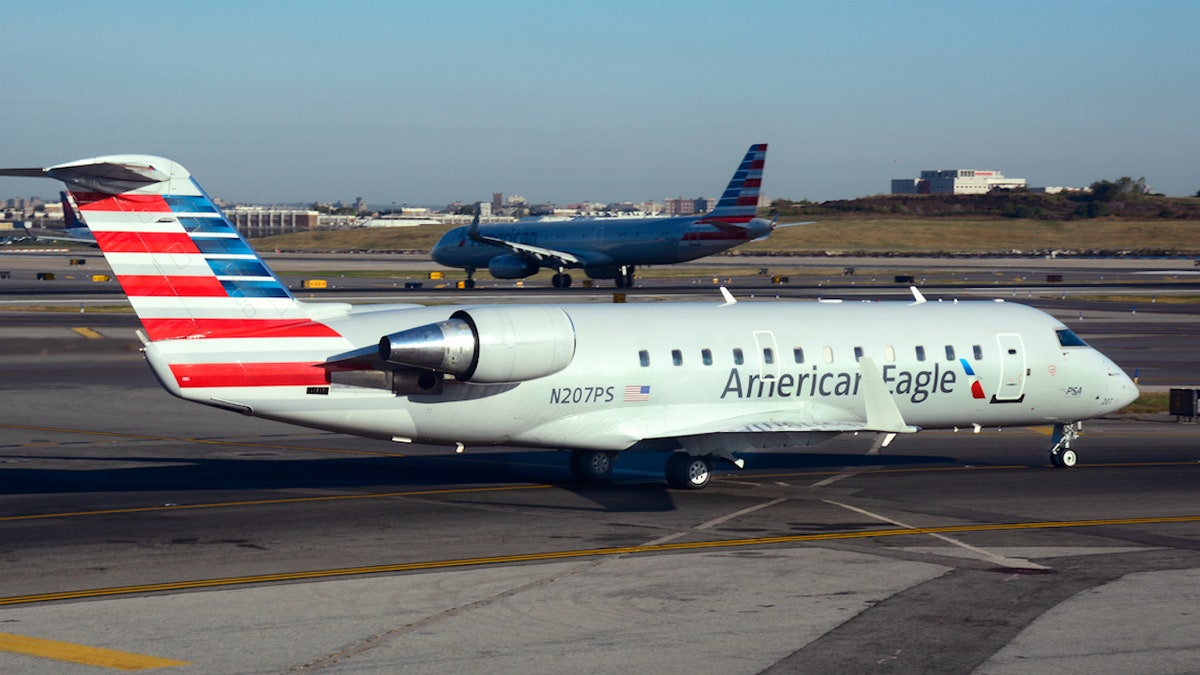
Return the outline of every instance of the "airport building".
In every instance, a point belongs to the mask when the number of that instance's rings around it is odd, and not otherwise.
[[[716,199],[700,197],[693,199],[678,197],[664,200],[664,210],[667,216],[682,216],[706,213],[714,208],[716,203]]]
[[[1027,186],[1026,178],[1006,178],[999,170],[983,170],[957,169],[955,170],[923,170],[918,179],[892,179],[891,184],[891,194],[984,194],[993,190],[1023,188]]]
[[[313,210],[278,209],[258,207],[235,206],[225,209],[225,215],[240,232],[248,238],[262,237],[317,229],[320,223],[320,214]],[[351,220],[356,218],[350,215]]]

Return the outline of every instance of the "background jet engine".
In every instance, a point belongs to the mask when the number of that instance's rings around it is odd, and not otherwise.
[[[504,279],[511,279],[524,278],[536,274],[539,270],[538,264],[519,255],[513,254],[507,254],[492,258],[488,264],[489,273],[495,278]]]
[[[387,363],[450,374],[463,381],[482,383],[507,383],[535,379],[561,371],[572,361],[575,349],[575,332],[569,317],[561,308],[548,306],[482,307],[457,311],[446,321],[421,326],[385,336],[379,342],[379,355]]]

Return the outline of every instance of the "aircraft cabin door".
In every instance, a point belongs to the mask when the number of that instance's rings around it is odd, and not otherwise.
[[[1026,379],[1026,359],[1021,336],[1014,333],[997,335],[997,341],[1000,353],[1001,372],[998,388],[992,399],[993,402],[1020,402],[1023,398]]]
[[[780,371],[779,355],[774,336],[771,331],[754,331],[753,334],[756,345],[760,371],[760,377],[764,379],[778,379]]]

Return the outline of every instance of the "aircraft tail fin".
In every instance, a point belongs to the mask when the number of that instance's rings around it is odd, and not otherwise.
[[[733,224],[745,224],[756,216],[767,147],[766,143],[750,145],[750,147],[714,209],[704,218],[706,222]]]
[[[78,211],[73,199],[71,199],[67,191],[60,191],[60,198],[63,211],[64,225],[65,229],[70,230],[86,228],[79,216]]]
[[[187,338],[267,336],[278,337],[332,337],[338,334],[315,319],[337,312],[337,307],[301,304],[266,265],[183,166],[165,158],[142,155],[115,155],[82,160],[37,170],[25,169],[0,170],[0,175],[43,175],[66,183],[65,206],[73,202],[84,224],[90,229],[140,319],[151,341]]]

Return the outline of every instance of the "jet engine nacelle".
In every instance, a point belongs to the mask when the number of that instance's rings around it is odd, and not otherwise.
[[[451,374],[463,381],[482,383],[511,383],[539,378],[561,371],[571,362],[575,349],[575,332],[569,317],[560,307],[532,305],[522,306],[472,308],[455,312],[450,319],[384,336],[379,343],[379,355],[387,363]]]
[[[539,270],[538,264],[523,257],[515,254],[506,254],[492,258],[488,264],[488,271],[493,277],[501,279],[513,279],[524,278],[536,274]]]

